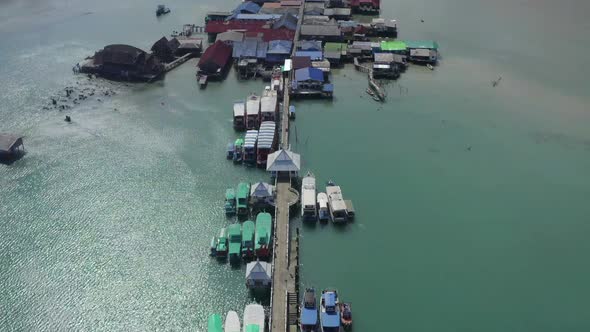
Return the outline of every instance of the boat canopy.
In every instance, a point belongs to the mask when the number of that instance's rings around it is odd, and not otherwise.
[[[303,325],[309,325],[313,326],[317,325],[318,317],[317,308],[311,308],[303,307],[301,313],[301,317],[300,317],[302,326]]]
[[[340,318],[338,313],[334,312],[330,313],[322,313],[322,326],[325,327],[339,327],[340,325]]]
[[[234,117],[244,116],[245,114],[245,104],[242,102],[234,102],[233,110],[234,112]]]
[[[333,292],[327,292],[324,294],[325,302],[325,306],[328,307],[335,307],[336,303],[336,294]]]
[[[213,314],[209,317],[208,324],[208,332],[222,332],[222,319],[220,315],[218,314]]]
[[[258,115],[260,110],[260,97],[254,94],[249,97],[248,98],[246,108],[246,112],[248,116],[253,115]]]
[[[276,112],[277,104],[277,96],[275,95],[268,95],[270,96],[266,96],[262,97],[261,102],[261,112],[264,113],[274,113]]]
[[[231,200],[235,199],[236,196],[235,193],[234,189],[230,188],[226,190],[226,200]]]
[[[247,198],[249,194],[250,186],[248,183],[242,182],[238,184],[237,196],[240,198]]]

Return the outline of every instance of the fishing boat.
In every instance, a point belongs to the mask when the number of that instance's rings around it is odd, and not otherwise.
[[[243,150],[244,152],[243,159],[244,163],[248,166],[252,166],[256,165],[257,157],[256,153],[256,149],[258,137],[258,130],[247,130],[245,137]]]
[[[226,215],[229,216],[234,215],[236,212],[236,197],[235,190],[232,188],[228,188],[226,191],[225,203],[224,207]]]
[[[233,159],[234,149],[234,144],[230,143],[228,143],[226,151],[226,157],[228,160],[232,160]]]
[[[170,9],[168,8],[164,5],[159,5],[157,6],[156,15],[159,16],[166,14],[170,12]]]
[[[213,314],[209,316],[208,323],[208,332],[221,332],[223,331],[222,326],[222,319],[220,315],[218,314]]]
[[[250,192],[250,184],[243,182],[242,182],[238,184],[237,193],[237,213],[238,217],[247,217],[249,211],[248,207],[248,203]]]
[[[328,221],[330,218],[330,214],[328,204],[328,197],[325,193],[321,192],[317,194],[318,212],[318,216],[320,221]]]
[[[316,296],[314,288],[307,288],[305,291],[300,310],[300,330],[303,332],[317,332],[319,323],[318,314],[318,310]]]
[[[276,123],[273,121],[266,121],[261,123],[260,129],[258,133],[257,144],[257,158],[256,163],[258,167],[262,168],[266,168],[267,160],[269,154],[275,151],[277,143],[277,138]]]
[[[261,99],[260,115],[260,119],[261,123],[267,121],[271,121],[275,122],[277,120],[278,102],[277,90],[272,90],[270,86],[267,86],[263,92]]]
[[[320,314],[321,332],[339,332],[341,323],[340,318],[340,307],[339,309],[337,290],[323,290],[321,297],[321,307]]]
[[[224,325],[224,332],[241,332],[241,326],[239,317],[236,311],[229,311],[226,315],[226,317]]]
[[[255,252],[257,257],[261,259],[265,259],[269,257],[272,244],[272,218],[270,214],[265,212],[257,214],[255,229]]]
[[[218,240],[216,236],[213,236],[210,243],[210,256],[215,257],[217,254],[216,247],[217,249],[217,244]]]
[[[216,253],[216,257],[222,259],[227,257],[228,250],[227,245],[227,232],[226,228],[222,228],[219,235],[217,239]]]
[[[331,220],[335,223],[345,223],[348,218],[348,213],[346,207],[345,201],[343,199],[342,193],[340,187],[336,185],[331,181],[329,181],[326,187],[326,193],[328,197],[329,208]]]
[[[243,332],[265,332],[265,316],[264,309],[262,305],[256,304],[247,304],[244,310],[243,323],[244,321],[243,328]]]
[[[228,226],[229,250],[229,258],[231,264],[237,264],[240,262],[241,254],[241,226],[239,223],[235,223]]]
[[[242,258],[246,260],[250,260],[254,258],[254,254],[255,252],[254,248],[255,230],[255,222],[248,220],[242,224],[242,237],[241,252]]]
[[[302,187],[301,210],[301,215],[304,221],[316,221],[317,217],[316,187],[316,180],[314,175],[309,171],[306,176],[302,180]]]
[[[247,130],[257,129],[259,125],[260,121],[259,116],[260,118],[260,104],[261,100],[260,96],[255,94],[251,94],[246,101],[246,121],[245,125]]]
[[[352,317],[352,312],[351,303],[340,303],[341,319],[341,324],[344,328],[346,330],[350,330],[352,327],[352,322],[353,324]]]
[[[233,159],[234,163],[241,163],[243,160],[243,150],[244,140],[243,138],[239,138],[234,142],[234,146]]]
[[[296,111],[295,106],[291,105],[289,107],[289,118],[291,119],[295,119],[296,117]]]
[[[235,130],[240,131],[244,130],[245,128],[245,106],[244,102],[238,101],[233,103],[233,126]]]

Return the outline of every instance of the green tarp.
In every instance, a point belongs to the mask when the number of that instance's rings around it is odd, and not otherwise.
[[[413,41],[405,41],[405,43],[408,49],[431,49],[436,50],[440,47],[439,46],[437,42],[432,40],[417,40]]]
[[[401,41],[382,41],[380,45],[381,50],[384,51],[403,51],[407,50],[407,46],[405,42]]]

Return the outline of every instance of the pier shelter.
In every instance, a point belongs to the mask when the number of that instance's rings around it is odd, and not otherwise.
[[[300,170],[300,155],[293,152],[289,150],[281,149],[280,150],[268,155],[267,164],[267,172],[271,173],[271,177],[277,177],[277,175],[286,175],[290,177],[298,177],[298,173]]]
[[[23,137],[15,135],[0,133],[0,161],[12,161],[16,159],[24,153],[24,148]]]

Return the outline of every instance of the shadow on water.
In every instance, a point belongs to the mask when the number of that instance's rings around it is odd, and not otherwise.
[[[4,165],[9,166],[13,164],[25,156],[26,152],[18,152],[20,153],[8,154],[0,154],[0,164]]]

